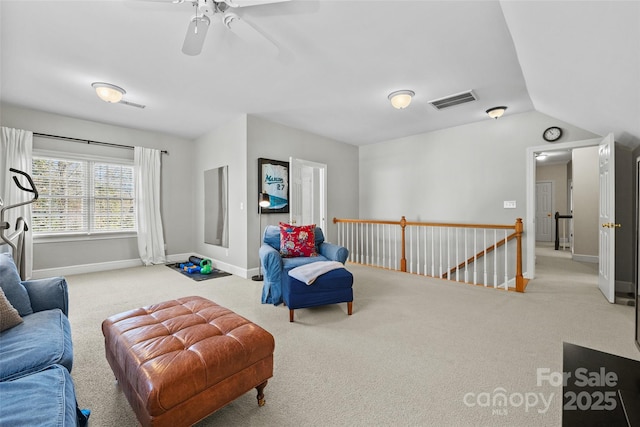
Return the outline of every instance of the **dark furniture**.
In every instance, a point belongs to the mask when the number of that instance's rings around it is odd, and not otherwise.
[[[563,371],[565,376],[569,375],[563,388],[563,404],[562,425],[566,427],[611,426],[633,427],[640,426],[640,361],[630,359],[564,342],[563,347]]]
[[[310,285],[307,284],[290,276],[285,283],[283,291],[283,299],[285,304],[289,309],[289,318],[290,322],[294,322],[294,310],[297,309],[347,302],[347,307],[348,315],[352,314],[353,291],[352,287],[353,283],[353,275],[344,268],[340,268],[328,272],[320,276]]]

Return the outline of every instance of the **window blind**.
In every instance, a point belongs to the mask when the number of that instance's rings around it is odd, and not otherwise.
[[[133,166],[92,160],[58,158],[42,156],[34,156],[32,167],[32,175],[39,193],[39,198],[32,207],[32,227],[35,234],[59,234],[136,231],[135,216]]]

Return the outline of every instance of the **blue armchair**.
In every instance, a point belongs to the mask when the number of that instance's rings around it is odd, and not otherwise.
[[[283,286],[288,279],[288,272],[295,267],[314,262],[323,261],[338,261],[344,264],[348,258],[349,252],[346,248],[333,244],[324,241],[324,235],[320,227],[315,227],[315,244],[318,255],[314,257],[301,257],[285,258],[280,255],[280,228],[277,226],[270,225],[265,228],[263,236],[263,243],[259,250],[259,255],[264,276],[264,280],[262,298],[262,303],[267,303],[278,305],[283,302],[282,293]]]

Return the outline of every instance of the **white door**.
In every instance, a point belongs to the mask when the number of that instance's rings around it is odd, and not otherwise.
[[[325,237],[328,241],[326,222],[327,211],[326,176],[327,165],[290,157],[290,223],[302,225],[311,224],[315,224],[323,230]]]
[[[536,241],[552,242],[554,220],[552,203],[553,187],[553,182],[549,181],[541,181],[536,183]]]
[[[599,145],[599,185],[600,189],[599,214],[599,288],[609,302],[615,303],[615,232],[617,224],[615,224],[615,158],[613,134],[608,134]]]

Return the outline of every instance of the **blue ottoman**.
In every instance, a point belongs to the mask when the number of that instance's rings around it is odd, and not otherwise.
[[[289,309],[289,318],[290,322],[294,322],[294,310],[296,309],[347,302],[348,315],[352,314],[353,291],[352,287],[353,283],[353,275],[344,268],[339,268],[325,273],[315,279],[313,283],[309,285],[289,275],[285,283],[283,290],[283,298],[284,302]]]

